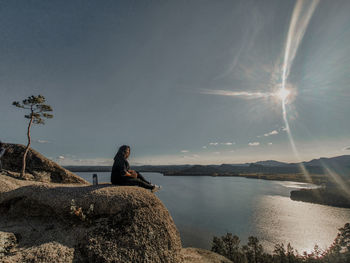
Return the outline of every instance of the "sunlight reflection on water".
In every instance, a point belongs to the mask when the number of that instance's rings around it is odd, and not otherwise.
[[[273,181],[276,183],[282,186],[287,188],[300,189],[315,189],[320,187],[318,186],[313,184],[298,182],[293,182],[285,181],[287,182],[282,181],[276,182],[278,181]]]
[[[328,206],[295,201],[290,199],[290,191],[303,188],[313,188],[317,186],[311,184],[283,181],[273,181],[250,179],[239,177],[182,176],[164,176],[158,173],[144,173],[145,177],[157,184],[162,185],[162,190],[156,193],[169,211],[180,233],[182,241],[184,247],[192,246],[201,248],[210,249],[213,236],[220,236],[230,232],[239,236],[242,244],[246,244],[248,236],[257,236],[268,252],[272,252],[275,244],[280,243],[287,245],[288,241],[300,253],[312,250],[316,243],[323,249],[330,246],[336,236],[338,228],[343,227],[345,223],[350,221],[350,209],[345,209]],[[99,182],[108,182],[110,178],[110,173],[99,173]],[[92,173],[76,173],[91,182]]]
[[[257,235],[264,237],[263,245],[270,250],[273,250],[274,244],[281,243],[287,245],[285,240],[288,240],[294,248],[298,249],[300,253],[304,251],[311,251],[316,243],[322,250],[330,246],[337,234],[337,228],[343,227],[344,223],[350,219],[350,209],[335,208],[333,207],[296,201],[292,201],[289,197],[275,196],[265,195],[259,200],[255,208],[255,218]]]

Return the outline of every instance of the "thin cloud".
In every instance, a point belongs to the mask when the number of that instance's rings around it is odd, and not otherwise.
[[[342,149],[345,150],[343,151],[350,150],[350,146],[348,146]]]
[[[264,136],[267,137],[273,135],[275,135],[279,133],[277,130],[274,130],[268,133],[265,133]]]
[[[207,146],[202,146],[203,149],[207,149]]]
[[[38,139],[37,141],[36,139],[36,142],[44,144],[44,143],[48,143],[50,142],[46,140],[42,140]]]
[[[221,145],[225,145],[230,146],[236,143],[232,142],[234,143],[230,142],[225,142],[227,143],[221,143]]]
[[[216,142],[212,142],[208,144],[211,146],[215,146],[222,145],[230,146],[235,144],[235,142],[220,142],[222,143]],[[203,149],[205,147],[206,149],[206,146],[203,146]]]
[[[186,150],[181,150],[181,153],[188,153],[190,151]]]
[[[251,142],[247,144],[250,146],[259,146],[260,144],[260,142]]]
[[[86,159],[72,158],[65,156],[61,155],[56,158],[56,161],[61,165],[67,165],[65,166],[72,165],[92,165],[99,166],[101,165],[106,166],[110,166],[113,164],[113,160],[108,158],[104,158]],[[135,163],[136,162],[132,162],[131,165],[134,165]]]
[[[217,154],[217,155],[222,153],[218,152],[213,152],[213,154]]]
[[[274,143],[270,142],[269,141],[268,145],[272,145]]]

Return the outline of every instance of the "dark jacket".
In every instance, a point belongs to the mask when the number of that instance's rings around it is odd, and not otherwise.
[[[117,155],[114,160],[114,163],[112,168],[111,177],[111,182],[112,184],[116,184],[122,180],[126,177],[126,173],[130,168],[128,161],[123,157],[123,156]]]

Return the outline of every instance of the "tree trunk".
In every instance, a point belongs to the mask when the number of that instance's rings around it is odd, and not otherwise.
[[[27,134],[28,142],[26,147],[25,150],[23,157],[22,167],[21,176],[23,178],[25,178],[26,161],[27,153],[28,153],[31,142],[30,134],[30,130],[33,120],[33,115],[32,113],[30,121],[28,125]]]

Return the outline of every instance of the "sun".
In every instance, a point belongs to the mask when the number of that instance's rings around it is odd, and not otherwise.
[[[276,95],[280,100],[285,101],[286,101],[286,100],[290,95],[291,94],[290,90],[284,88],[280,88],[280,89],[277,93],[276,91]]]

